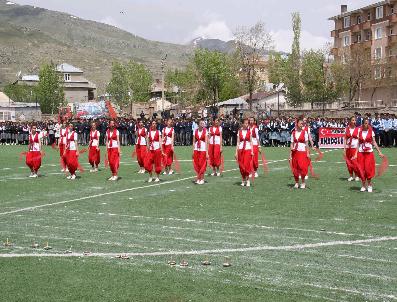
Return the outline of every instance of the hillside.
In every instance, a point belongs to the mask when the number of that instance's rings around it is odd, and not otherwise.
[[[41,63],[51,60],[55,63],[67,62],[84,70],[87,78],[98,85],[99,93],[104,92],[104,88],[110,79],[110,70],[112,62],[116,60],[126,61],[132,59],[145,64],[152,70],[156,77],[159,73],[161,57],[168,53],[167,65],[171,67],[180,67],[184,65],[192,51],[193,46],[180,45],[151,41],[142,38],[112,26],[92,21],[84,20],[65,13],[57,12],[31,6],[25,6],[13,4],[5,0],[0,0],[0,82],[6,83],[15,80],[16,74],[20,69],[24,73],[37,73]]]

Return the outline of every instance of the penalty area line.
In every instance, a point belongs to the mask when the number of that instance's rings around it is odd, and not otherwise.
[[[380,242],[391,241],[397,240],[397,237],[378,237],[380,238],[375,238],[359,240],[337,241],[324,242],[305,244],[301,244],[282,246],[261,246],[242,248],[216,249],[202,250],[177,251],[159,252],[144,252],[122,253],[124,255],[131,257],[166,256],[209,255],[230,253],[247,252],[270,251],[292,251],[308,249],[313,249],[325,247],[342,246],[356,245],[356,244]],[[81,253],[59,254],[53,253],[45,253],[41,254],[35,253],[26,253],[22,254],[12,253],[7,254],[0,254],[0,258],[38,257],[100,257],[104,258],[111,257],[117,257],[120,253],[91,253],[84,255]]]

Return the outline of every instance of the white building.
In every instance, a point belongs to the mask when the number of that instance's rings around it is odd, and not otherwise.
[[[2,92],[0,92],[0,121],[24,121],[41,120],[41,114],[40,105],[35,103],[29,103],[15,102]]]

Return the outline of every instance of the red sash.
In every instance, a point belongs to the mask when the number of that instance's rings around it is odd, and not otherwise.
[[[65,138],[67,139],[68,132],[68,128],[64,129],[61,129],[60,131],[61,145],[64,137]]]
[[[142,137],[145,137],[146,135],[146,129],[144,128],[138,128],[138,138],[137,145],[140,145]],[[143,130],[143,134],[142,132]]]
[[[346,139],[348,143],[348,147],[351,148],[352,140],[353,139],[358,139],[359,137],[359,129],[360,129],[359,127],[355,127],[354,132],[353,130],[353,134],[350,133],[350,127],[349,127],[347,128],[346,129]]]
[[[305,139],[305,135],[306,131],[304,130],[301,131],[300,135],[297,140],[295,133],[296,135],[296,131],[295,129],[292,133],[294,146],[293,149],[295,151],[297,151],[298,147],[298,143],[306,143]]]
[[[372,145],[373,138],[372,137],[373,133],[372,131],[372,127],[369,127],[368,130],[366,138],[364,139],[363,135],[363,131],[361,127],[359,135],[359,141],[360,145],[362,148],[363,152],[367,152],[371,150],[371,148],[365,146],[366,143],[370,143]]]
[[[30,134],[29,139],[29,143],[31,144],[35,143],[39,143],[39,134],[36,132],[33,138],[32,134]]]
[[[165,144],[168,136],[170,138],[172,139],[172,137],[174,129],[172,128],[170,128],[170,130],[167,135],[166,130],[168,128],[164,128],[163,131],[163,144]]]
[[[243,142],[243,149],[241,150],[245,150],[246,148],[246,143],[250,141],[251,139],[251,134],[250,130],[247,130],[245,137],[243,137],[242,129],[241,131],[240,129],[239,134],[240,142]]]
[[[219,136],[221,135],[220,132],[220,128],[218,127],[211,127],[210,130],[211,137],[213,138],[213,144],[215,144],[215,136]]]
[[[252,138],[257,138],[256,132],[257,126],[255,125],[251,128],[250,129],[250,130]]]
[[[201,137],[199,137],[199,131],[200,130],[196,129],[195,134],[195,139],[197,143],[197,148],[200,149],[201,149],[201,142],[204,142],[205,144],[206,136],[206,130],[204,127],[201,134]]]
[[[111,135],[110,133],[110,129],[108,129],[107,132],[107,139],[109,143],[109,148],[112,148],[113,146],[113,140],[117,140],[117,129],[113,129],[113,131]]]
[[[69,149],[70,147],[70,142],[74,142],[75,140],[75,133],[73,130],[70,134],[70,136],[68,132],[67,139],[66,149]]]

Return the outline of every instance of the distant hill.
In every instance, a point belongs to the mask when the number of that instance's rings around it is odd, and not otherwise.
[[[116,60],[126,61],[132,59],[145,64],[152,70],[155,76],[159,75],[161,58],[168,53],[167,65],[171,67],[183,67],[194,48],[190,45],[180,45],[151,41],[142,38],[112,26],[93,21],[84,20],[68,14],[35,7],[18,5],[6,0],[0,0],[0,82],[7,83],[15,80],[17,72],[21,70],[24,73],[37,73],[41,63],[52,61],[56,63],[66,62],[83,69],[87,78],[98,85],[99,93],[104,92],[104,88],[110,79],[110,70],[112,62]]]
[[[235,41],[232,40],[227,42],[217,39],[207,39],[199,37],[195,39],[190,42],[190,45],[196,48],[209,49],[207,50],[216,51],[227,53],[233,53],[236,49]]]

